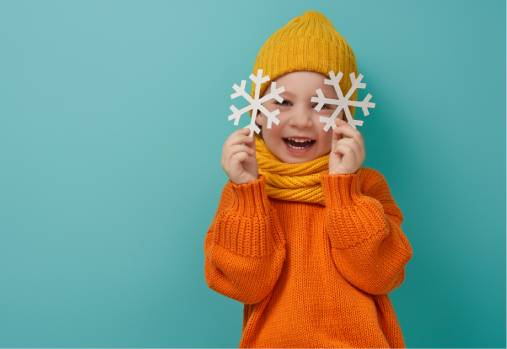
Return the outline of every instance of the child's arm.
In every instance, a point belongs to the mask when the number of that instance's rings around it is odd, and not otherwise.
[[[282,233],[273,218],[271,206],[265,190],[265,184],[263,175],[256,180],[238,185],[229,180],[223,190],[218,209],[206,235],[204,244],[205,258],[205,276],[208,286],[217,292],[246,304],[258,303],[270,293],[280,274],[285,257],[285,241]]]
[[[323,189],[326,202],[326,227],[330,240],[333,260],[340,273],[353,285],[368,293],[377,295],[386,294],[402,284],[405,276],[405,266],[413,254],[412,247],[400,227],[404,217],[392,197],[387,182],[381,173],[372,169],[368,169],[362,184],[359,174],[324,174],[322,178]]]

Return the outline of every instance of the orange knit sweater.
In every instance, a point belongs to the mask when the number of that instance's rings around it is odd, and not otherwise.
[[[243,329],[239,347],[405,347],[403,335],[388,293],[403,283],[406,265],[413,253],[411,245],[401,229],[403,215],[393,199],[384,176],[373,168],[362,168],[352,174],[323,174],[321,178],[326,205],[278,200],[267,197],[264,178],[261,174],[257,180],[238,185],[229,180],[223,189],[218,209],[204,240],[205,264],[205,278],[209,288],[244,304]]]

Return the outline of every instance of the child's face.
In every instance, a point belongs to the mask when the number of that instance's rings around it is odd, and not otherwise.
[[[317,104],[311,101],[311,97],[316,96],[316,91],[319,87],[327,98],[337,98],[336,92],[333,87],[324,84],[325,76],[318,73],[306,71],[299,71],[286,74],[275,80],[278,86],[284,86],[285,90],[281,95],[284,100],[280,104],[275,100],[269,100],[263,104],[269,110],[279,109],[280,113],[277,117],[281,120],[277,126],[274,122],[269,130],[267,126],[267,118],[263,115],[257,115],[256,121],[258,125],[262,126],[262,137],[269,150],[280,160],[287,163],[296,163],[309,161],[331,152],[332,128],[327,132],[323,130],[324,124],[319,120],[319,116],[330,116],[336,107],[325,105],[318,113],[314,108]],[[309,145],[295,147],[291,145],[287,138],[301,138],[314,141]],[[343,110],[342,110],[337,118],[343,118]],[[270,92],[268,87],[266,93]]]

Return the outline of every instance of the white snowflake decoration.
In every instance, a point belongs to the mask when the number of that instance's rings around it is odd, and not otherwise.
[[[260,134],[260,128],[255,123],[256,117],[259,110],[268,120],[267,128],[271,128],[273,122],[278,125],[280,121],[276,116],[281,112],[277,109],[270,111],[261,104],[271,99],[276,99],[279,103],[283,101],[283,99],[279,94],[285,91],[283,86],[276,88],[276,82],[271,82],[271,90],[261,98],[259,98],[261,85],[269,80],[269,76],[263,76],[263,70],[258,68],[257,75],[251,74],[249,78],[255,85],[255,94],[253,99],[245,90],[246,80],[242,80],[240,86],[234,83],[233,88],[235,92],[231,94],[231,100],[241,96],[249,103],[249,105],[239,110],[233,105],[229,106],[232,114],[228,116],[228,120],[234,120],[234,125],[238,125],[240,119],[243,114],[251,110],[252,110],[252,117],[249,125],[245,127],[250,129],[249,136],[253,136],[253,132]]]
[[[320,122],[325,123],[324,130],[328,131],[330,127],[336,128],[336,118],[342,109],[344,110],[348,122],[352,127],[361,126],[363,125],[363,120],[354,120],[348,106],[361,107],[365,117],[369,115],[368,108],[374,108],[376,104],[369,101],[373,97],[370,93],[361,101],[353,101],[349,100],[356,89],[363,89],[366,87],[366,83],[361,82],[363,75],[361,74],[356,78],[354,72],[350,73],[351,87],[344,97],[339,83],[344,74],[341,71],[336,76],[333,71],[329,72],[330,79],[325,79],[324,84],[333,86],[336,92],[338,99],[328,98],[325,96],[320,88],[316,90],[317,96],[312,97],[310,101],[319,103],[314,108],[318,113],[325,104],[337,106],[330,117],[320,116]]]

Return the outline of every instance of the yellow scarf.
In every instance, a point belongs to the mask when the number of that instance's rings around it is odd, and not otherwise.
[[[324,155],[318,158],[302,163],[286,163],[278,159],[267,147],[262,137],[255,135],[256,153],[259,174],[264,176],[266,181],[266,191],[268,196],[277,199],[289,201],[299,201],[319,204],[324,206],[325,204],[321,183],[321,175],[328,172],[329,154]]]

